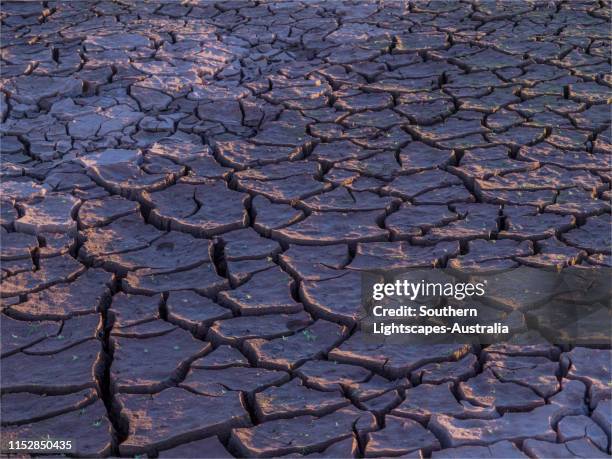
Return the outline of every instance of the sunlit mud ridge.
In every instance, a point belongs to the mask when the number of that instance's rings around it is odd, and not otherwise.
[[[510,343],[487,346],[371,344],[360,330],[361,271],[433,266],[478,270],[516,267],[611,266],[610,2],[442,1],[362,1],[10,2],[2,2],[1,177],[2,344],[1,385],[2,449],[8,440],[47,438],[76,440],[70,456],[233,457],[515,457],[610,457],[611,350],[556,345],[517,333]],[[516,321],[526,320],[520,307],[510,306]]]

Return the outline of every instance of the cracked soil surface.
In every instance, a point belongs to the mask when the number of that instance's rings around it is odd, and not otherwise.
[[[218,2],[2,2],[1,114],[2,428],[4,439],[60,438],[77,440],[72,456],[247,457],[310,456],[319,457],[609,457],[611,416],[610,350],[521,343],[488,346],[371,344],[360,332],[360,272],[367,269],[443,266],[480,268],[610,266],[610,194],[612,139],[610,128],[610,2],[493,2],[239,1]]]

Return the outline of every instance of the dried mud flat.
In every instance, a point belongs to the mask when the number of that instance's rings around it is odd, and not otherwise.
[[[515,342],[481,348],[462,345],[406,346],[367,343],[359,330],[359,271],[387,267],[440,266],[502,268],[517,266],[610,266],[610,2],[244,2],[76,2],[2,3],[2,21],[2,236],[2,431],[4,439],[76,439],[73,456],[246,457],[296,456],[341,457],[608,457],[610,445],[610,350]]]

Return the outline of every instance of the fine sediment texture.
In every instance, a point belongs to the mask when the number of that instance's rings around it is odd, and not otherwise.
[[[609,457],[611,398],[610,350],[514,342],[492,346],[372,344],[359,331],[361,270],[432,266],[462,268],[610,266],[610,221],[610,4],[606,1],[415,1],[219,1],[179,2],[2,2],[1,165],[2,312],[1,409],[3,440],[47,438],[77,440],[71,456],[247,457],[312,456],[319,457]],[[513,320],[525,321],[519,307]]]

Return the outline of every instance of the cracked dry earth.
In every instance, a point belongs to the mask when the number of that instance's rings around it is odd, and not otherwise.
[[[77,440],[73,456],[246,457],[288,456],[349,457],[609,457],[611,406],[610,350],[556,346],[517,335],[510,343],[487,346],[371,344],[358,330],[361,270],[437,266],[497,269],[518,266],[610,266],[610,6],[608,2],[246,2],[51,2],[2,4],[2,362],[2,427],[4,439],[60,438]],[[525,320],[519,306],[514,320]]]

